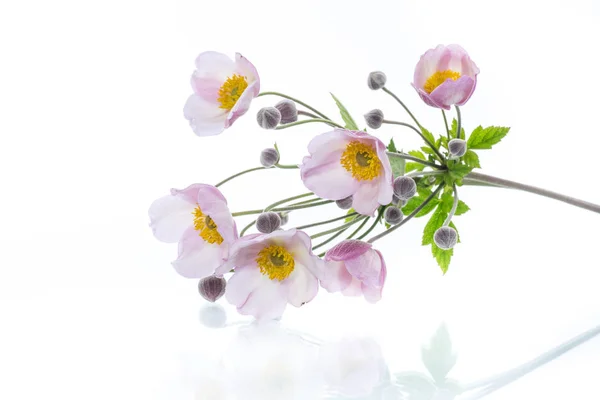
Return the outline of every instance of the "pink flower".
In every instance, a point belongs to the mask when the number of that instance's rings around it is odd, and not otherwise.
[[[387,273],[385,262],[380,252],[373,249],[371,244],[357,240],[345,240],[335,246],[326,253],[324,260],[324,266],[321,272],[321,286],[331,293],[340,291],[346,296],[358,296],[363,295],[367,301],[374,303],[380,300]]]
[[[227,257],[229,247],[238,237],[236,225],[228,208],[226,200],[216,187],[204,184],[193,184],[183,190],[171,189],[171,195],[160,198],[153,202],[149,210],[150,225],[156,238],[162,241],[171,243],[179,241],[179,254],[177,259],[172,263],[177,272],[186,278],[202,278],[212,275],[217,267],[221,266]]]
[[[194,92],[188,99],[184,107],[184,115],[195,133],[199,136],[210,136],[220,134],[224,129],[228,128],[241,116],[247,112],[252,100],[260,93],[260,79],[254,66],[240,54],[236,53],[235,62],[222,53],[214,52],[203,52],[196,59],[196,68],[190,81]]]
[[[308,146],[309,156],[305,157],[301,166],[301,177],[306,187],[315,193],[319,197],[331,200],[338,200],[353,196],[352,207],[359,213],[365,215],[372,215],[379,205],[386,205],[391,202],[393,194],[392,184],[393,176],[385,145],[379,139],[364,132],[339,129],[321,134],[312,139]]]
[[[316,262],[317,258],[312,254],[310,238],[303,232],[292,229],[288,230],[279,230],[265,235],[255,234],[241,238],[232,245],[228,262],[216,272],[225,274],[230,268],[235,267],[234,274],[228,282],[225,296],[230,303],[236,306],[241,314],[254,316],[258,319],[271,319],[280,317],[288,302],[297,308],[310,301],[316,296],[318,289],[318,281],[315,275],[317,267]]]
[[[476,86],[479,69],[461,46],[453,44],[447,46],[439,45],[434,49],[428,50],[420,59],[415,69],[413,86],[425,103],[433,107],[449,110],[451,105],[464,105],[470,98]]]

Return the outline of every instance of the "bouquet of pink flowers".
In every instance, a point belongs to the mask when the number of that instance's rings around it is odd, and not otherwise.
[[[519,189],[555,199],[599,213],[600,206],[539,188],[474,172],[480,165],[477,151],[490,149],[505,137],[510,128],[497,126],[477,127],[467,136],[462,125],[460,106],[466,104],[476,87],[479,70],[464,49],[457,45],[440,45],[423,54],[416,66],[412,85],[426,105],[441,109],[445,130],[437,136],[425,128],[401,100],[386,85],[387,78],[383,72],[371,72],[367,82],[370,89],[381,90],[394,98],[410,117],[410,123],[385,119],[382,110],[375,109],[364,115],[367,128],[376,129],[385,123],[411,129],[423,139],[424,146],[406,153],[397,149],[393,139],[386,145],[377,137],[360,128],[343,104],[332,94],[343,122],[339,123],[302,101],[278,92],[261,92],[258,71],[248,60],[238,53],[233,61],[222,53],[206,52],[198,55],[191,83],[194,92],[185,103],[184,114],[197,136],[219,135],[248,111],[254,98],[268,94],[283,98],[275,106],[259,109],[256,122],[263,128],[281,130],[308,123],[328,125],[327,131],[316,136],[308,143],[307,154],[300,164],[282,165],[278,147],[264,149],[260,156],[261,166],[244,170],[214,185],[196,183],[155,201],[149,211],[151,229],[160,241],[179,243],[178,257],[172,265],[183,277],[199,279],[199,291],[208,301],[215,301],[223,295],[243,314],[263,318],[279,318],[288,304],[299,307],[315,298],[320,286],[329,292],[338,292],[350,296],[361,296],[373,303],[381,299],[387,272],[383,255],[372,246],[374,242],[389,235],[414,218],[431,215],[424,228],[422,244],[429,246],[442,272],[446,273],[459,237],[453,218],[470,210],[458,196],[458,188],[465,184]],[[299,169],[301,179],[309,192],[280,200],[262,209],[230,212],[225,198],[218,188],[238,176],[267,168]],[[309,210],[334,202],[341,211],[325,221],[285,229],[289,213]],[[257,217],[239,232],[234,218],[248,215]],[[332,228],[309,235],[305,229],[326,225]],[[446,112],[454,106],[455,116],[449,124]]]

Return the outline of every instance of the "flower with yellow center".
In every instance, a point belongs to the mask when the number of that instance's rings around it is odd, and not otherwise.
[[[287,278],[293,271],[295,266],[295,262],[292,254],[286,250],[283,246],[275,245],[269,245],[261,250],[257,256],[256,261],[261,273],[269,277],[269,279],[281,281]]]
[[[372,180],[376,178],[381,174],[382,168],[381,162],[377,155],[376,150],[371,146],[359,141],[351,141],[347,146],[341,157],[340,162],[347,171],[351,173],[354,178],[360,181],[363,180]]]
[[[247,77],[236,74],[233,75],[227,78],[227,79],[220,88],[218,92],[218,101],[220,104],[220,108],[230,111],[235,105],[238,100],[244,91],[248,86]]]
[[[215,243],[220,245],[223,241],[223,238],[219,232],[215,223],[210,216],[203,214],[199,205],[194,210],[192,214],[194,215],[194,229],[198,232],[199,236],[207,242],[211,244]]]
[[[424,84],[424,88],[425,92],[429,94],[434,91],[434,90],[448,79],[455,81],[461,77],[460,73],[455,71],[449,70],[443,71],[438,71],[431,75]]]

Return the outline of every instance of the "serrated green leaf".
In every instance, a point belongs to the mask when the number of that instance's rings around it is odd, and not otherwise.
[[[404,175],[406,170],[406,162],[403,158],[397,157],[389,157],[389,161],[392,168],[393,176],[396,177]],[[389,145],[388,144],[388,149],[389,151],[393,151],[395,152],[396,150],[389,150],[391,146],[395,149],[395,145],[392,138]]]
[[[432,254],[435,258],[444,275],[446,273],[449,267],[453,253],[454,249],[444,250],[439,248],[435,243],[431,243],[431,248]]]
[[[455,117],[452,122],[451,132],[451,138],[456,138],[456,132],[458,127],[458,123]],[[465,138],[465,131],[463,126],[461,126],[461,131],[460,138],[464,140]]]
[[[422,160],[426,160],[425,155],[421,152],[417,150],[412,150],[408,152],[408,154],[414,157],[418,158]]]
[[[387,150],[391,152],[397,152],[397,147],[396,149],[395,143],[393,137],[392,139],[391,137],[390,142],[387,147]]]
[[[358,126],[357,125],[345,107],[336,97],[333,93],[330,93],[333,98],[334,99],[339,110],[342,118],[345,123],[345,128],[351,130],[359,130]]]
[[[408,215],[411,213],[425,201],[428,195],[423,196],[415,196],[408,201],[406,205],[402,209],[403,215]],[[421,210],[414,216],[418,218],[424,216],[428,214],[436,207],[440,200],[434,197],[430,202],[421,209]]]
[[[425,166],[423,164],[412,162],[407,162],[405,165],[405,173],[407,173],[413,171],[421,171],[423,170]]]
[[[435,153],[431,148],[427,146],[423,146],[422,148],[421,146],[421,150],[425,153],[430,155],[434,155]]]
[[[510,128],[506,127],[500,127],[492,126],[485,128],[478,126],[470,135],[466,146],[470,149],[491,149],[493,145],[494,145],[501,141],[506,135],[509,132]]]
[[[444,192],[442,196],[441,195],[441,200],[440,205],[445,213],[450,213],[451,210],[453,205],[454,200],[452,191],[448,191],[450,192]]]
[[[448,168],[449,170],[447,175],[449,175],[455,180],[461,179],[466,175],[471,172],[472,168],[472,167],[462,164],[456,164],[451,166],[451,164],[448,164]]]
[[[421,127],[421,131],[423,135],[431,144],[435,144],[436,141],[432,133],[427,130],[428,129],[422,128]]]
[[[433,243],[433,237],[436,230],[442,226],[444,222],[447,217],[447,213],[444,212],[442,207],[438,207],[432,215],[430,219],[426,225],[424,229],[422,241],[422,245],[427,245]]]
[[[481,168],[480,164],[479,157],[475,151],[469,149],[462,158],[465,164],[472,168]]]
[[[466,203],[461,200],[459,200],[457,208],[454,215],[457,216],[464,214],[470,210],[470,209]]]
[[[346,218],[345,218],[344,222],[347,223],[351,221],[355,218],[355,216],[351,216]],[[347,211],[347,215],[355,212],[356,211],[352,208],[351,208]]]
[[[444,136],[440,136],[439,140],[442,147],[447,150],[448,148],[448,139]]]

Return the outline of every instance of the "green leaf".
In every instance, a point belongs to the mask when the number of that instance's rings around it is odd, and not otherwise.
[[[506,127],[500,127],[492,126],[485,128],[478,126],[470,135],[466,146],[470,149],[491,149],[493,145],[494,145],[501,141],[506,135],[509,132],[510,128]]]
[[[412,150],[408,152],[408,154],[414,157],[418,158],[422,160],[426,160],[426,159],[425,155],[421,152],[417,150]]]
[[[428,129],[422,128],[421,127],[421,131],[423,135],[430,143],[434,145],[436,141],[432,133],[427,130]]]
[[[405,173],[407,173],[413,171],[421,171],[424,169],[425,165],[419,163],[413,162],[407,162],[405,165]]]
[[[280,154],[276,141],[274,144],[274,147],[278,154]]]
[[[411,213],[424,202],[428,195],[423,196],[418,196],[412,197],[402,209],[403,214],[407,215]],[[430,213],[439,203],[439,199],[434,198],[414,216],[418,218],[426,215]]]
[[[459,200],[458,205],[456,211],[454,215],[457,216],[464,214],[470,210],[470,209],[466,203],[461,200]]]
[[[441,249],[434,243],[432,243],[431,246],[432,255],[434,256],[440,268],[444,274],[446,273],[450,264],[451,259],[453,255],[453,249],[445,250]]]
[[[386,230],[390,228],[392,226],[390,224],[386,222],[385,224]]]
[[[444,212],[448,214],[451,210],[454,202],[453,194],[452,190],[448,192],[444,192],[444,193],[441,197],[440,207],[442,208]]]
[[[426,225],[424,229],[422,241],[422,245],[427,245],[433,243],[433,237],[436,230],[442,226],[448,214],[444,212],[443,207],[438,207],[432,215],[430,219]]]
[[[451,138],[456,138],[456,132],[458,127],[458,123],[455,117],[452,122],[451,132]],[[460,138],[464,140],[465,138],[465,131],[463,126],[461,126],[461,131]]]
[[[422,361],[431,376],[438,385],[445,385],[447,381],[446,377],[455,365],[458,357],[456,353],[453,349],[451,338],[445,323],[442,323],[427,345],[424,345],[421,350]]]
[[[341,116],[345,123],[345,128],[352,130],[359,130],[358,126],[357,125],[347,110],[339,100],[331,93],[330,93],[334,100],[335,100],[336,104],[339,109]]]
[[[465,164],[472,168],[481,168],[480,164],[479,157],[475,151],[469,149],[462,158]]]
[[[397,149],[395,145],[393,137],[392,139],[391,137],[390,142],[387,147],[387,150],[391,152],[397,152]]]
[[[440,142],[441,146],[447,150],[448,148],[448,139],[444,136],[440,136],[440,138],[438,139]]]
[[[345,218],[344,222],[347,223],[353,220],[356,216],[352,216]],[[352,208],[351,208],[347,211],[347,215],[355,212],[356,211]]]
[[[449,173],[452,177],[456,179],[460,179],[464,177],[466,175],[471,172],[472,169],[473,168],[464,164],[456,164],[452,165],[449,163],[448,165]]]
[[[432,155],[436,154],[435,153],[431,148],[427,146],[423,146],[422,148],[421,146],[421,150],[425,153]]]

